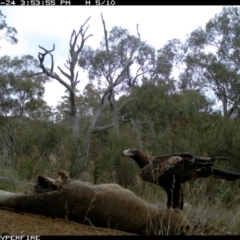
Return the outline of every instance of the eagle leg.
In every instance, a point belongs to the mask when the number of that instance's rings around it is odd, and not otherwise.
[[[161,185],[167,194],[167,207],[175,208],[183,210],[183,195],[181,187],[181,181],[178,179],[174,179],[174,175],[172,179],[170,179],[162,184]]]

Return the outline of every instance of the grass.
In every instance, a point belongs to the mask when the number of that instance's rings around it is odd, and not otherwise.
[[[237,181],[233,182],[229,182],[216,179],[200,179],[183,184],[184,200],[184,208],[183,210],[190,222],[192,227],[189,233],[191,235],[240,235],[240,201],[238,183]],[[131,186],[127,187],[140,197],[149,202],[159,206],[161,208],[166,207],[166,195],[163,189],[150,183],[143,182],[139,177],[136,177],[135,181]],[[18,192],[33,191],[33,186],[25,183],[19,179],[18,174],[12,170],[8,169],[0,169],[0,189],[9,191]],[[110,182],[108,178],[106,182]]]
[[[188,182],[182,185],[184,196],[184,208],[183,210],[192,225],[189,235],[240,235],[240,201],[239,186],[238,180],[233,182],[217,179],[199,179],[197,180]],[[167,200],[166,195],[163,189],[150,183],[143,182],[139,177],[137,177],[134,185],[129,187],[132,191],[145,200],[156,205],[161,208],[165,207]]]

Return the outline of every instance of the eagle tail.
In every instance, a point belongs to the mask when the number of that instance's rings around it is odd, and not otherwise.
[[[212,166],[215,161],[218,160],[232,160],[228,157],[224,156],[208,157],[193,156],[194,160],[195,158],[195,163],[201,165],[205,165],[205,166],[207,165]]]
[[[224,156],[217,156],[215,157],[211,157],[211,161],[220,160],[231,160],[231,158]]]
[[[238,173],[226,171],[215,169],[213,169],[213,173],[214,177],[224,179],[230,181],[234,181],[238,179],[239,177],[240,179],[240,174]]]

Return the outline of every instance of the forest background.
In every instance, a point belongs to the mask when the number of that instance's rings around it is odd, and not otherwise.
[[[102,14],[103,38],[96,50],[86,44],[92,36],[88,29],[91,19],[86,19],[78,29],[74,30],[69,38],[69,53],[64,67],[57,67],[54,63],[55,45],[50,50],[40,45],[38,59],[28,54],[21,57],[0,56],[0,189],[22,191],[29,187],[19,182],[34,182],[38,174],[44,174],[55,178],[58,169],[64,169],[70,172],[71,177],[95,183],[115,182],[133,191],[148,201],[165,205],[166,199],[163,190],[149,183],[142,182],[138,176],[139,170],[134,161],[121,156],[122,151],[131,147],[136,147],[151,155],[157,156],[172,153],[190,152],[202,156],[213,156],[222,155],[231,157],[231,161],[217,162],[217,168],[240,172],[240,69],[240,7],[224,7],[221,12],[208,21],[205,27],[200,27],[192,31],[184,42],[177,39],[170,39],[161,49],[155,49],[146,42],[141,40],[141,32],[137,25],[135,36],[118,25],[109,30]],[[190,207],[205,219],[201,224],[201,232],[214,234],[237,233],[240,226],[239,205],[239,182],[228,182],[211,179],[203,179],[183,185],[186,202],[185,211]],[[45,89],[44,84],[50,81],[56,81],[66,89],[61,101],[55,107],[49,106],[43,97]],[[4,13],[0,11],[0,21],[1,39],[17,44],[17,29],[8,26]],[[78,69],[87,72],[88,82],[81,93],[76,87],[81,84]],[[210,224],[205,216],[209,213],[213,214]],[[177,71],[179,76],[173,76],[173,71]]]

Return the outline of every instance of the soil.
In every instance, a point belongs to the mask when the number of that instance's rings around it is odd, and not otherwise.
[[[48,217],[26,213],[14,211],[12,210],[0,209],[0,235],[136,235],[134,234],[111,229],[97,228],[97,227],[80,224],[75,222],[71,222],[63,219],[53,219]]]

